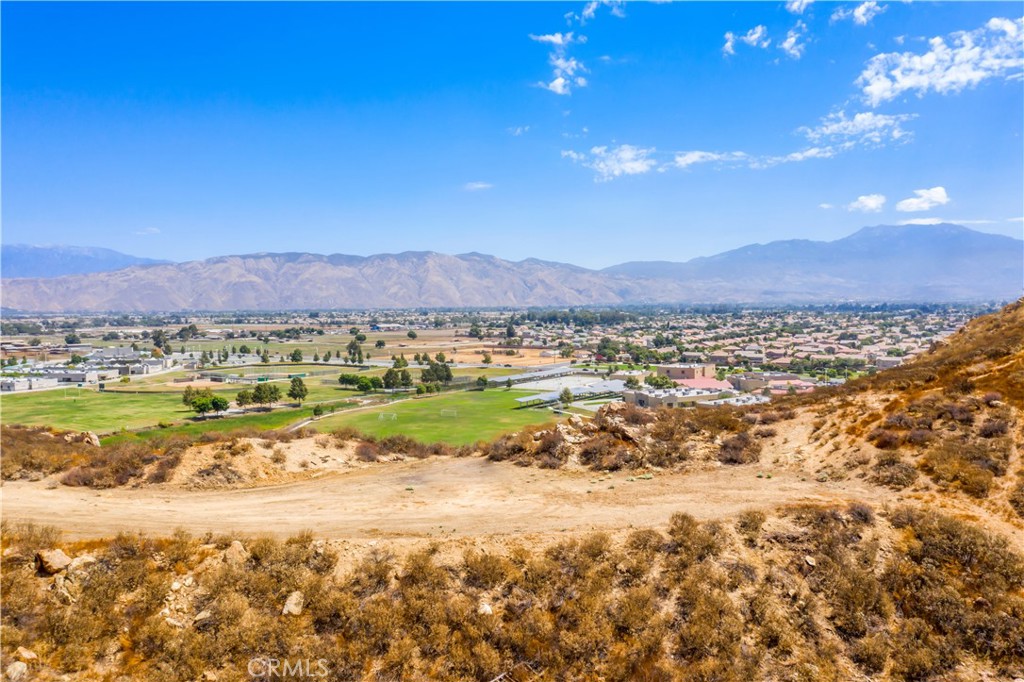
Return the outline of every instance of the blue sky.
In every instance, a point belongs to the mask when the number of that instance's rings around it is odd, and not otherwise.
[[[479,251],[515,260],[533,257],[601,267],[628,260],[684,260],[751,243],[793,238],[836,239],[865,225],[952,220],[989,232],[1021,237],[1024,196],[1024,6],[1020,3],[834,3],[793,1],[776,3],[448,3],[174,4],[2,3],[2,215],[4,243],[80,244],[175,260],[264,251],[370,254],[408,250]]]

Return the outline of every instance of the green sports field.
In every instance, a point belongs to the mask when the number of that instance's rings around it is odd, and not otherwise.
[[[489,390],[450,393],[436,396],[405,400],[385,406],[351,411],[322,419],[313,424],[319,431],[328,432],[341,427],[352,427],[363,433],[380,437],[401,434],[425,443],[444,442],[456,445],[471,444],[481,440],[490,440],[504,433],[517,430],[527,425],[553,422],[556,418],[550,411],[533,409],[514,409],[517,405],[514,399],[531,393],[522,391]],[[381,413],[397,415],[394,420],[380,418]]]
[[[1,396],[0,401],[0,413],[4,424],[45,425],[60,429],[87,430],[104,433],[126,428],[131,429],[155,425],[161,421],[171,422],[194,416],[193,412],[182,404],[180,392],[131,394],[98,392],[92,389],[69,388]]]

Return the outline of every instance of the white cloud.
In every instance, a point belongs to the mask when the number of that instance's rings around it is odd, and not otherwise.
[[[855,83],[862,88],[864,99],[874,107],[908,92],[922,96],[931,91],[942,94],[956,93],[992,78],[1020,78],[1024,60],[1024,18],[1013,20],[1002,18],[992,18],[982,27],[973,31],[963,31],[950,34],[947,38],[935,37],[929,41],[929,50],[923,54],[908,52],[878,54],[870,59]]]
[[[836,207],[832,204],[828,203],[820,203],[818,207],[822,209],[829,210],[834,208]]]
[[[590,149],[589,154],[585,154],[569,150],[562,152],[562,156],[593,170],[597,173],[596,181],[606,181],[626,175],[635,175],[647,173],[657,166],[657,161],[650,156],[655,152],[655,148],[642,148],[627,144],[623,144],[616,147],[596,146]]]
[[[549,62],[554,69],[555,74],[567,77],[572,77],[578,71],[585,71],[581,63],[574,58],[554,54],[550,57]]]
[[[902,124],[917,117],[915,114],[885,115],[868,112],[857,112],[852,118],[848,118],[845,112],[841,111],[831,114],[820,121],[819,125],[813,128],[801,128],[800,131],[812,142],[844,140],[854,140],[861,143],[877,145],[887,142],[905,141],[912,135],[902,128]]]
[[[718,162],[733,163],[742,162],[749,158],[744,152],[729,152],[687,151],[678,153],[675,155],[673,163],[675,167],[686,169],[690,166],[703,163]]]
[[[492,188],[495,186],[492,184],[487,182],[477,181],[467,183],[463,186],[463,190],[473,192],[487,190]]]
[[[572,31],[564,34],[559,33],[540,35],[530,34],[530,38],[535,41],[552,45],[552,50],[549,54],[549,64],[552,68],[552,77],[550,81],[537,83],[538,86],[559,95],[569,95],[574,87],[584,87],[588,84],[586,78],[576,74],[588,72],[583,63],[567,54],[568,47],[574,43],[586,43],[586,36],[576,36]]]
[[[574,42],[574,33],[572,32],[565,33],[557,32],[559,33],[539,35],[531,34],[529,35],[530,39],[539,42],[564,47]]]
[[[525,126],[516,126],[508,128],[507,131],[513,136],[521,136],[525,134],[530,130],[531,126],[527,125]]]
[[[135,235],[145,236],[152,235],[156,235],[161,233],[161,229],[154,227],[147,227],[134,232]]]
[[[771,39],[767,37],[767,28],[763,25],[759,25],[749,30],[745,35],[740,37],[740,40],[753,47],[766,48],[770,45]]]
[[[735,34],[732,32],[726,32],[724,36],[725,42],[723,46],[722,51],[724,55],[735,55]]]
[[[1024,223],[1024,217],[1017,217],[1015,218],[1011,218],[1007,219],[1007,222],[1020,222]]]
[[[848,211],[871,212],[880,212],[886,202],[886,196],[879,194],[860,195],[854,202],[847,205],[846,208]]]
[[[830,21],[835,22],[847,19],[851,19],[856,25],[865,26],[871,22],[874,18],[885,11],[887,7],[881,6],[874,0],[870,0],[862,3],[853,9],[841,8],[837,9],[831,16]],[[901,37],[898,37],[898,42],[902,45]]]
[[[735,54],[735,44],[737,39],[742,42],[750,46],[764,49],[771,45],[771,40],[767,35],[767,28],[763,25],[758,25],[743,34],[738,36],[732,31],[726,32],[724,35],[725,42],[722,49],[723,55],[730,56]]]
[[[909,198],[899,201],[896,205],[896,210],[902,212],[916,212],[929,210],[937,206],[948,204],[950,200],[944,187],[938,186],[928,189],[924,189],[914,190],[915,197]]]
[[[547,83],[541,82],[537,85],[556,94],[563,95],[567,95],[571,93],[570,82],[563,77],[559,76]]]
[[[785,7],[787,11],[796,14],[802,14],[815,0],[787,0]]]
[[[801,43],[800,40],[806,32],[807,26],[801,21],[797,21],[793,28],[788,31],[786,39],[778,46],[789,56],[794,59],[801,59],[807,43]]]
[[[578,19],[582,24],[594,18],[599,7],[604,6],[609,8],[612,15],[619,18],[625,18],[624,0],[593,0],[587,2]]]

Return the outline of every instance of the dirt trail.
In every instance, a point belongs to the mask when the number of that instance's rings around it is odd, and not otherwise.
[[[798,502],[842,502],[855,499],[878,503],[890,494],[858,480],[819,483],[804,472],[772,469],[772,478],[757,478],[764,465],[741,466],[687,474],[661,474],[650,480],[627,481],[630,475],[622,472],[600,481],[588,472],[538,470],[475,458],[427,460],[385,464],[287,484],[247,489],[192,491],[160,486],[98,491],[60,486],[50,487],[44,482],[6,482],[0,489],[4,519],[58,525],[70,538],[107,537],[124,530],[163,535],[182,527],[197,535],[204,532],[254,534],[268,532],[284,536],[309,528],[319,536],[336,539],[389,538],[425,538],[443,531],[448,537],[536,535],[581,530],[663,526],[673,512],[684,511],[703,519],[729,517],[747,508],[767,508]]]

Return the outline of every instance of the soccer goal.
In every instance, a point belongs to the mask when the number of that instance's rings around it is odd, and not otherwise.
[[[398,416],[397,413],[387,413],[383,412],[378,414],[378,421],[396,421]]]
[[[443,409],[439,412],[442,417],[457,417],[459,412],[455,409]]]

